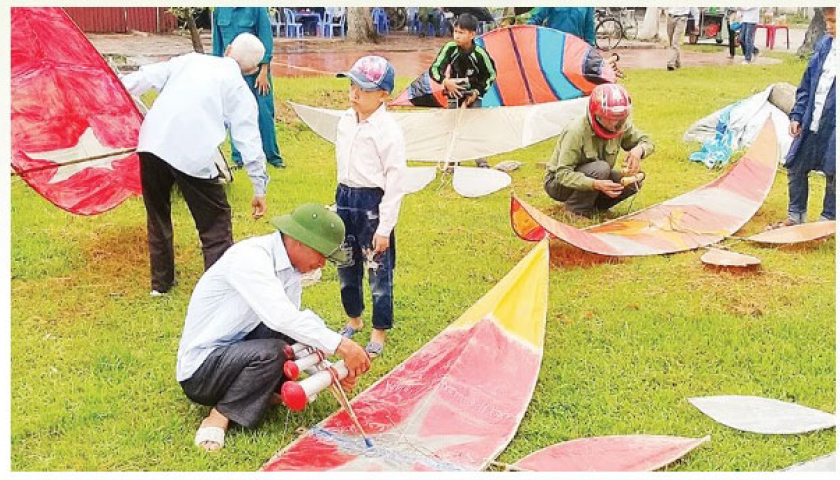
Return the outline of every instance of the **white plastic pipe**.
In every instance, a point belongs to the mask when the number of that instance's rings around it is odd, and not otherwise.
[[[284,404],[290,409],[294,411],[299,411],[304,409],[309,398],[314,396],[328,387],[335,381],[339,381],[345,378],[349,373],[345,365],[343,359],[325,369],[316,372],[307,378],[300,381],[286,381],[281,388],[281,398]],[[324,363],[330,365],[325,360]]]

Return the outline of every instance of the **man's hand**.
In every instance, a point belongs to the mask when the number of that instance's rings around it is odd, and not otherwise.
[[[365,350],[352,340],[346,338],[342,338],[341,342],[335,352],[343,359],[348,370],[351,381],[368,370],[370,366],[370,359]]]
[[[262,217],[265,213],[267,209],[267,204],[264,196],[254,196],[251,203],[253,211],[252,215],[254,219],[258,219]]]
[[[259,94],[262,95],[266,95],[269,93],[268,70],[268,66],[265,64],[261,65],[259,73],[255,81],[255,85]]]
[[[467,107],[468,107],[474,103],[478,98],[478,92],[476,91],[472,91],[467,98],[465,102]]]
[[[357,377],[353,377],[347,376],[339,382],[341,387],[345,392],[345,393],[350,394],[355,387],[357,382]]]
[[[800,135],[801,131],[801,125],[799,122],[795,121],[791,121],[790,123],[789,132],[792,137],[796,137]]]
[[[640,145],[635,147],[629,151],[627,156],[624,160],[623,166],[627,176],[632,176],[639,172],[641,159],[644,154],[644,149]]]
[[[595,180],[593,186],[595,190],[602,192],[606,195],[612,198],[616,198],[622,193],[623,189],[621,185],[610,180]]]
[[[384,252],[389,248],[390,244],[390,240],[389,236],[385,236],[377,234],[375,234],[373,238],[373,249],[375,254],[378,255]]]
[[[450,78],[444,79],[443,85],[449,94],[458,98],[462,98],[463,94],[462,92],[463,88],[458,82]]]

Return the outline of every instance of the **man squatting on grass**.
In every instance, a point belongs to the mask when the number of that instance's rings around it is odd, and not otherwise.
[[[259,423],[271,405],[279,403],[278,389],[283,381],[283,347],[296,341],[315,347],[330,355],[337,354],[344,359],[350,375],[341,384],[346,391],[353,390],[357,377],[368,370],[370,361],[364,350],[356,343],[327,328],[321,318],[310,310],[301,310],[301,275],[324,266],[326,259],[336,262],[346,261],[346,252],[340,248],[345,236],[345,227],[340,217],[317,204],[304,204],[289,214],[271,220],[278,232],[241,241],[231,247],[199,280],[191,297],[177,356],[176,376],[188,398],[200,404],[213,407],[197,431],[195,444],[207,450],[217,450],[223,447],[225,434],[231,421],[247,428],[253,428]]]
[[[173,237],[171,214],[171,189],[176,182],[193,216],[201,240],[205,269],[209,269],[233,243],[231,209],[222,185],[218,181],[219,173],[214,160],[216,149],[226,137],[226,122],[230,127],[232,140],[242,154],[247,172],[253,184],[253,215],[255,219],[263,216],[267,208],[265,197],[268,180],[258,123],[257,103],[242,75],[255,72],[264,54],[264,46],[256,36],[244,33],[237,36],[226,49],[223,58],[191,52],[168,61],[141,67],[139,71],[123,77],[122,81],[132,95],[139,95],[151,89],[157,90],[159,95],[142,123],[138,144],[143,198],[147,213],[148,240],[150,255],[152,296],[159,296],[171,290],[175,280]]]
[[[622,86],[615,84],[603,84],[595,87],[591,93],[585,114],[571,121],[560,134],[552,156],[548,164],[543,187],[550,197],[565,204],[566,210],[572,214],[588,217],[592,215],[594,210],[606,210],[635,194],[641,189],[641,181],[622,187],[620,182],[622,177],[636,175],[640,170],[640,160],[653,154],[654,146],[649,137],[632,125],[630,118],[632,105],[630,95]],[[614,168],[620,150],[628,151],[622,170]]]
[[[345,247],[352,255],[350,261],[338,269],[342,304],[349,319],[341,334],[349,338],[363,328],[362,314],[364,309],[362,277],[367,269],[372,298],[372,332],[365,350],[372,356],[381,355],[385,344],[386,332],[393,327],[393,284],[396,250],[394,229],[397,223],[404,191],[403,183],[406,169],[405,140],[401,129],[386,109],[386,102],[394,86],[395,73],[393,67],[384,57],[367,56],[358,59],[349,71],[336,74],[350,79],[349,98],[350,108],[343,112],[337,125],[336,152],[338,185],[335,196],[337,212],[346,227]]]

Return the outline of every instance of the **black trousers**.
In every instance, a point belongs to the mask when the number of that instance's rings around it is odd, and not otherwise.
[[[182,193],[195,222],[201,243],[205,270],[212,266],[233,243],[231,209],[227,201],[224,189],[217,179],[201,179],[187,175],[174,168],[152,153],[139,152],[143,198],[147,213],[147,224],[151,271],[151,288],[160,292],[167,292],[173,285],[175,273],[172,223],[171,218],[171,193],[173,184],[177,184]]]
[[[241,341],[229,346],[216,349],[202,364],[192,377],[181,382],[182,389],[188,398],[197,403],[208,406],[212,406],[232,421],[246,428],[252,428],[258,425],[271,405],[272,395],[285,379],[282,368],[285,360],[282,350],[285,345],[293,342],[290,338],[269,328],[261,323]]]

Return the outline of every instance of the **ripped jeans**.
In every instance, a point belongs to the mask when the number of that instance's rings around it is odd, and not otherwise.
[[[386,330],[393,327],[393,275],[396,258],[395,236],[393,231],[390,236],[390,245],[387,250],[373,259],[376,264],[375,268],[366,268],[365,251],[372,249],[373,237],[379,224],[379,206],[384,192],[378,188],[354,188],[339,184],[336,193],[337,212],[344,222],[346,230],[345,247],[352,249],[352,260],[345,266],[338,268],[342,304],[348,317],[360,317],[364,311],[363,282],[364,271],[368,270],[368,280],[371,288],[373,309],[372,320],[373,328]]]

